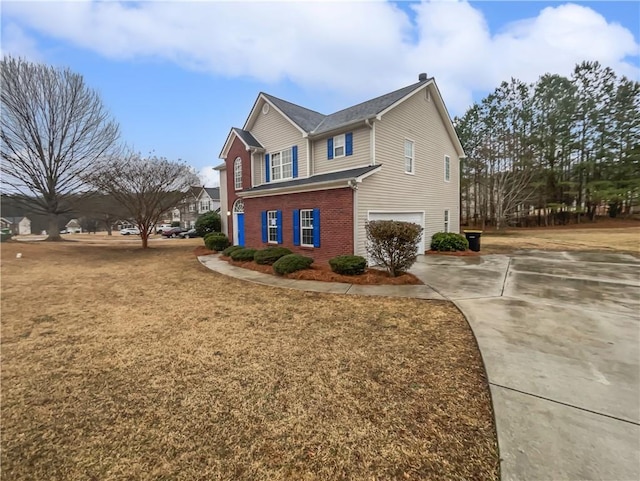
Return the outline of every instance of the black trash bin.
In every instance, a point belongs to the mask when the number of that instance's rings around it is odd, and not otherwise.
[[[465,236],[469,244],[469,248],[471,251],[478,252],[480,251],[481,243],[481,237],[482,231],[465,231]]]

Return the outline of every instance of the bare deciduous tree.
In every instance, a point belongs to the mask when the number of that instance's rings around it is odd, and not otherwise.
[[[89,174],[85,177],[86,181],[121,204],[135,222],[140,230],[143,248],[148,248],[148,238],[163,213],[179,204],[182,199],[188,194],[189,187],[200,182],[198,178],[187,165],[155,156],[144,158],[137,154],[131,153],[103,161]]]
[[[3,190],[19,194],[49,217],[48,240],[60,240],[58,216],[71,211],[82,190],[83,179],[97,160],[106,155],[115,147],[119,136],[118,126],[110,117],[97,93],[86,86],[82,76],[67,69],[59,69],[45,65],[31,63],[25,60],[6,57],[1,61],[1,113],[0,128]]]

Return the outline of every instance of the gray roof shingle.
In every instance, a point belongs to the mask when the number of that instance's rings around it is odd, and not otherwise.
[[[375,116],[413,91],[431,80],[427,79],[397,90],[328,115],[324,115],[320,113],[300,106],[265,93],[261,93],[296,124],[307,133],[320,134]]]
[[[264,148],[255,138],[251,133],[245,130],[238,128],[233,127],[232,129],[241,139],[245,144],[251,147]]]
[[[288,117],[306,132],[310,132],[326,117],[323,114],[300,106],[265,93],[261,93]]]
[[[210,188],[204,187],[204,189],[207,193],[211,199],[218,200],[220,200],[220,191],[219,187]]]
[[[330,131],[339,127],[370,118],[376,115],[395,103],[422,85],[429,81],[428,79],[400,89],[350,107],[326,116],[323,120],[311,133],[318,134]]]
[[[298,186],[320,183],[340,180],[344,179],[345,180],[356,178],[381,167],[381,163],[376,165],[366,166],[342,171],[316,175],[306,178],[299,178],[284,182],[279,182],[260,185],[244,191],[246,192],[255,192],[266,191],[278,188]]]

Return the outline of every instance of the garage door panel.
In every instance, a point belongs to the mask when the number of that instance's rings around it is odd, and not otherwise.
[[[424,220],[425,216],[424,212],[368,212],[368,218],[370,221],[379,220],[389,220],[415,223],[424,228],[425,227]],[[418,249],[418,254],[423,254],[425,251],[424,229],[422,235]]]

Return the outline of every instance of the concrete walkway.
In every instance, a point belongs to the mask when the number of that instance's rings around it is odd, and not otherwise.
[[[425,281],[426,286],[359,286],[337,283],[289,280],[234,267],[212,255],[198,258],[205,266],[227,275],[268,285],[333,293],[409,297],[452,300],[466,316],[476,336],[488,375],[495,413],[503,480],[640,480],[640,260],[628,255],[530,251],[512,256],[494,255],[471,257],[422,256],[410,271]]]

